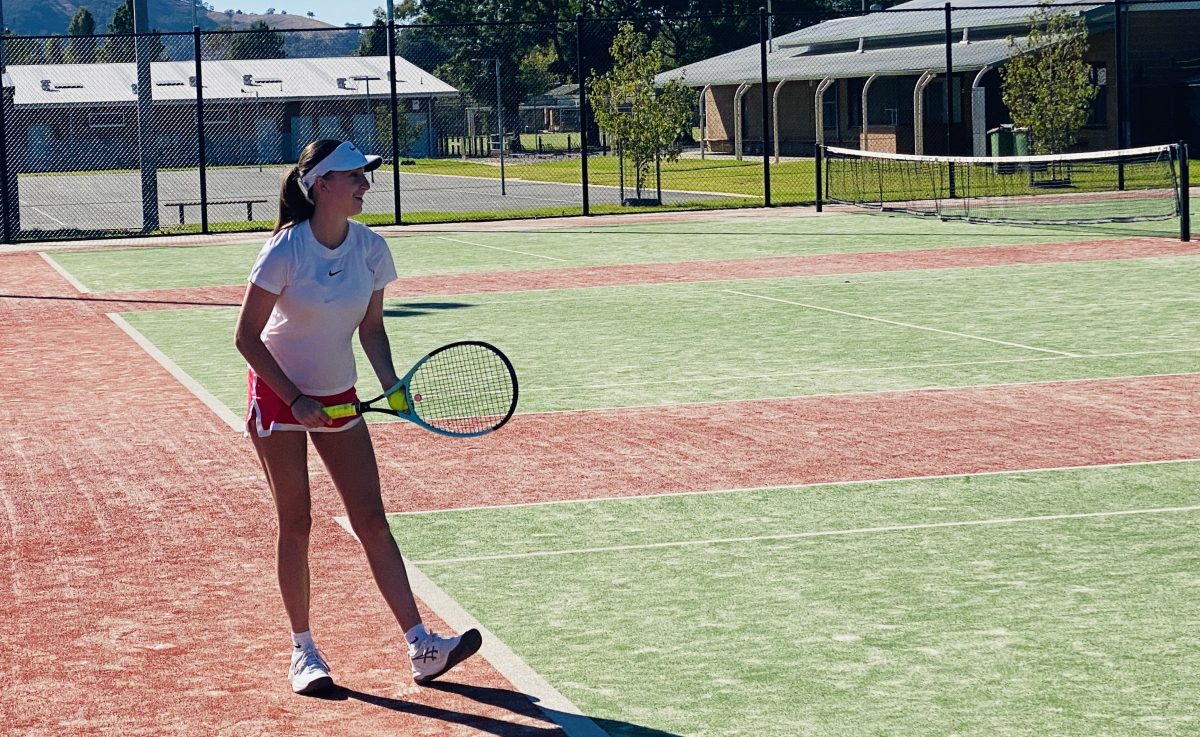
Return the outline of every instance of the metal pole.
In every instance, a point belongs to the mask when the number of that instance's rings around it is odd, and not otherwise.
[[[154,154],[154,113],[152,92],[150,28],[148,20],[147,0],[134,0],[135,57],[137,74],[137,111],[143,218],[143,232],[159,230],[157,170]]]
[[[11,244],[15,230],[13,223],[19,216],[19,203],[17,187],[9,187],[7,119],[8,102],[9,98],[4,80],[6,73],[5,50],[6,32],[3,19],[3,0],[0,0],[0,242]]]
[[[1122,0],[1114,0],[1114,41],[1115,45],[1114,72],[1117,88],[1116,110],[1117,124],[1117,149],[1129,148],[1129,143],[1126,100],[1125,60],[1126,46],[1127,42],[1124,13],[1124,5]],[[1124,175],[1124,164],[1118,162],[1118,190],[1125,190]]]
[[[586,85],[587,81],[582,55],[582,38],[584,15],[580,12],[576,17],[576,52],[577,74],[579,89],[579,111],[581,151],[582,201],[583,212],[585,216],[590,215],[589,198],[588,159],[588,138]]]
[[[501,194],[506,196],[505,167],[505,133],[503,123],[503,119],[500,70],[500,58],[496,56],[495,63],[496,91],[497,119],[499,138],[499,145],[500,167]]]
[[[1178,145],[1180,189],[1180,241],[1190,241],[1190,192],[1188,146],[1186,142],[1180,141]]]
[[[815,157],[815,208],[817,212],[823,212],[822,172],[824,153],[822,144],[817,144],[815,147],[814,159]]]
[[[201,233],[209,234],[207,195],[206,160],[206,149],[204,123],[204,106],[202,66],[202,40],[199,26],[193,26],[193,39],[195,60],[196,98],[196,116],[197,132]]]
[[[952,155],[952,110],[953,72],[952,49],[953,42],[952,35],[952,7],[950,2],[946,2],[944,7],[945,17],[945,52],[946,72],[944,106],[944,115],[946,130],[946,156]],[[948,167],[948,189],[950,198],[956,197],[955,186],[955,165],[951,162]]]
[[[767,10],[763,7],[759,7],[760,23],[760,72],[761,94],[761,121],[763,148],[762,152],[763,162],[764,206],[771,207],[770,168],[770,133],[768,124],[769,110],[769,103],[767,91],[767,37],[768,33]]]
[[[389,94],[391,133],[391,150],[393,190],[394,220],[396,224],[401,224],[402,214],[400,192],[398,136],[398,105],[396,59],[396,44],[393,0],[387,0],[387,53],[389,61]]]

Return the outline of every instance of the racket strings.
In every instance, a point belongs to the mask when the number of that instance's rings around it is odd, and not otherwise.
[[[515,408],[515,381],[509,364],[494,349],[482,344],[469,343],[453,345],[432,355],[414,374],[409,387],[415,413],[432,427],[457,434],[474,434],[494,429],[505,422]]]

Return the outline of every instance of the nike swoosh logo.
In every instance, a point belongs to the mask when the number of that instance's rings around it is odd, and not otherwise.
[[[343,271],[345,269],[340,269],[336,271],[331,271],[327,274],[331,277],[335,276]]]

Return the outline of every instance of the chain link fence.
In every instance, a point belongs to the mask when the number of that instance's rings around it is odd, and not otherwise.
[[[916,0],[882,12],[778,14],[610,19],[582,18],[534,23],[392,25],[296,31],[256,29],[137,35],[3,37],[0,42],[3,75],[0,138],[3,242],[129,235],[263,230],[274,223],[280,178],[308,142],[321,138],[349,139],[386,160],[373,176],[363,218],[373,225],[812,203],[816,197],[813,153],[819,144],[886,152],[967,155],[1021,153],[1004,100],[1004,66],[1027,31],[1036,4],[939,3]],[[1084,20],[1092,97],[1074,149],[1096,150],[1196,140],[1200,125],[1200,11],[1183,2],[1125,0],[1058,5]],[[598,125],[597,105],[611,104],[617,115],[657,124],[644,107],[625,100],[589,100],[589,87],[628,70],[611,52],[624,24],[658,44],[662,66],[648,72],[660,89],[673,79],[685,88],[687,112],[672,119],[672,139],[661,156],[639,159],[639,129]]]

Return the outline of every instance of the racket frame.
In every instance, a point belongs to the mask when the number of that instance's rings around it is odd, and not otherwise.
[[[399,381],[399,388],[395,391],[402,393],[405,410],[394,410],[385,401],[383,406],[374,406],[376,402],[383,400],[389,395],[386,391],[369,400],[330,406],[325,408],[326,414],[335,419],[360,415],[369,412],[376,412],[401,418],[437,434],[450,437],[470,438],[480,436],[497,430],[509,421],[515,412],[518,400],[519,392],[516,373],[509,358],[495,346],[480,340],[463,340],[444,345],[432,351],[417,361]],[[499,422],[488,428],[472,432],[458,432],[435,427],[422,419],[415,409],[416,405],[409,388],[413,377],[422,366],[440,353],[464,345],[482,346],[490,351],[502,361],[507,369],[512,383],[512,399],[506,414]]]

